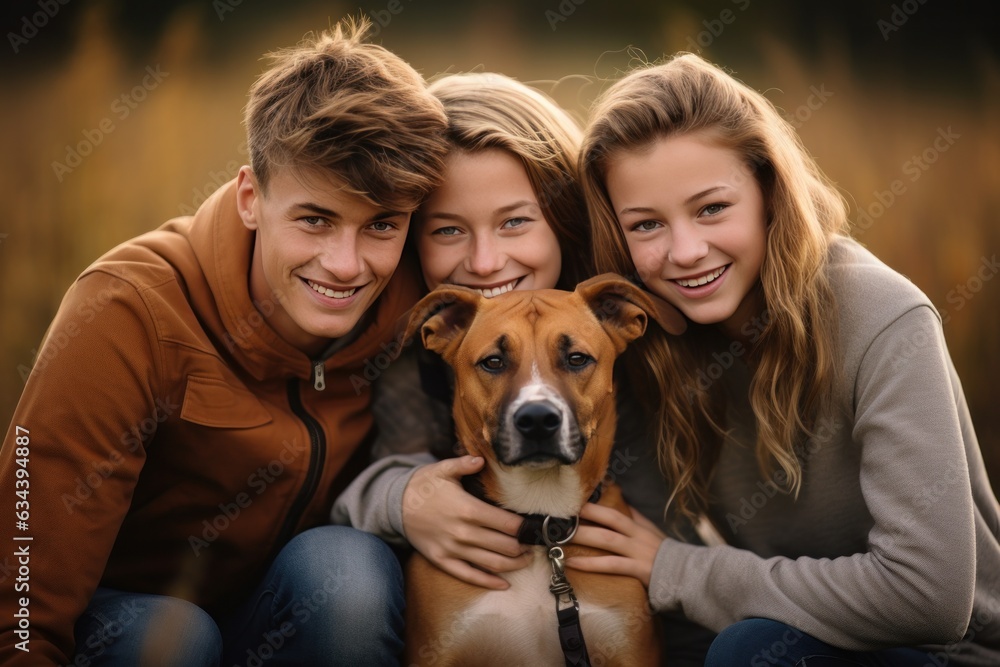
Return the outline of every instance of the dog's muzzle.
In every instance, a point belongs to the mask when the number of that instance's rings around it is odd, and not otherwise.
[[[544,441],[553,438],[559,431],[562,424],[562,415],[558,408],[548,401],[537,401],[524,404],[514,413],[514,425],[518,432],[526,439],[533,441]]]
[[[514,411],[511,420],[513,429],[509,430],[506,438],[502,438],[505,446],[498,447],[497,454],[500,462],[510,466],[530,464],[572,464],[578,461],[583,449],[578,444],[579,437],[571,416],[568,422],[563,410],[549,399],[526,401]]]

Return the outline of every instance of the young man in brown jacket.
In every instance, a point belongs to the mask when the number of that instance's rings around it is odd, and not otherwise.
[[[446,122],[440,106],[411,67],[379,46],[363,43],[364,28],[348,23],[274,56],[274,64],[252,87],[246,113],[250,163],[191,217],[175,219],[110,251],[82,274],[66,295],[44,342],[0,451],[0,533],[6,554],[0,557],[0,664],[157,665],[278,664],[387,664],[401,647],[402,576],[394,556],[380,540],[350,528],[324,525],[334,499],[365,459],[364,442],[371,425],[365,367],[396,346],[394,325],[415,299],[418,280],[399,264],[411,212],[440,180]]]

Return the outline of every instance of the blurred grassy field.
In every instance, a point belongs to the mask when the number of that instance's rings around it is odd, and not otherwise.
[[[925,291],[946,318],[945,333],[964,385],[992,478],[1000,477],[1000,421],[992,386],[1000,370],[1000,281],[996,278],[1000,228],[1000,65],[989,50],[965,60],[962,68],[924,80],[868,48],[860,56],[851,34],[821,31],[806,54],[794,38],[795,21],[769,25],[746,0],[701,11],[663,3],[632,20],[643,28],[633,37],[626,22],[603,22],[596,2],[575,5],[568,0],[507,8],[481,3],[443,15],[406,0],[362,6],[383,20],[376,38],[430,76],[447,71],[496,70],[539,85],[583,120],[590,100],[618,73],[641,60],[696,46],[773,100],[797,125],[806,144],[851,202],[859,239],[890,265],[906,275]],[[2,82],[0,184],[0,422],[8,423],[39,341],[66,288],[80,271],[112,246],[194,208],[245,161],[241,116],[247,89],[262,69],[261,53],[296,42],[306,31],[323,28],[357,7],[300,3],[279,11],[223,0],[212,3],[178,3],[155,26],[132,30],[104,3],[55,17],[5,65]],[[920,21],[935,21],[928,8],[884,39],[890,50]],[[46,28],[68,37],[48,54]],[[67,151],[92,144],[78,164]],[[878,40],[877,13],[865,22]]]

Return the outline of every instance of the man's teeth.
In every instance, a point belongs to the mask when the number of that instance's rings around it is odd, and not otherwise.
[[[340,299],[350,297],[355,293],[357,288],[353,288],[346,291],[336,291],[322,286],[311,281],[306,281],[313,290],[328,297]]]
[[[486,288],[482,289],[478,288],[473,288],[486,298],[491,298],[512,291],[519,280],[514,280],[502,286],[491,288]]]
[[[695,279],[679,279],[675,281],[681,286],[686,287],[694,287],[704,285],[713,281],[720,276],[725,271],[726,267],[724,266],[710,273]]]

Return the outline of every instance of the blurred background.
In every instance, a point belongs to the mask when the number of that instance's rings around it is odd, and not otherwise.
[[[518,0],[501,3],[480,1],[356,0],[350,4],[306,1],[214,0],[144,2],[69,0],[6,2],[0,12],[5,42],[0,46],[0,127],[4,149],[0,155],[0,423],[8,424],[42,336],[72,279],[108,249],[175,216],[190,213],[247,160],[241,118],[247,90],[265,66],[262,54],[297,42],[307,31],[324,29],[348,14],[367,13],[377,23],[375,40],[401,55],[429,78],[448,71],[496,70],[540,87],[584,121],[590,101],[625,70],[680,50],[699,51],[769,97],[798,128],[807,147],[850,202],[856,237],[891,266],[913,280],[938,306],[993,480],[1000,480],[1000,417],[993,384],[1000,369],[1000,45],[988,7],[931,0],[819,3],[714,0],[707,2],[608,0]]]

